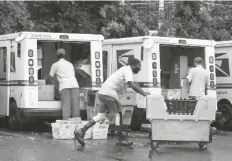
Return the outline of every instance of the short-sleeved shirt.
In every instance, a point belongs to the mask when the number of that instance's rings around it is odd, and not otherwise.
[[[205,94],[205,90],[207,83],[208,85],[209,78],[208,71],[204,69],[201,65],[198,65],[197,67],[190,69],[190,70],[187,77],[188,81],[191,82],[189,93],[189,96],[204,96]]]
[[[79,86],[75,77],[75,73],[73,65],[69,62],[62,58],[63,59],[61,59],[52,65],[50,73],[50,76],[55,77],[53,76],[57,76],[57,78],[59,82],[59,91],[66,88],[78,88]]]
[[[133,74],[132,70],[130,66],[123,66],[109,77],[103,84],[101,88],[98,92],[98,93],[102,95],[106,95],[114,98],[119,101],[123,94],[124,94],[128,87],[128,82],[132,81],[133,83]]]

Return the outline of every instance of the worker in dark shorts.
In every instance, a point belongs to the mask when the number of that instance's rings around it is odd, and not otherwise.
[[[121,108],[120,99],[127,89],[128,85],[129,86],[136,92],[146,97],[146,93],[133,81],[133,74],[137,74],[141,69],[141,64],[139,60],[134,58],[130,58],[132,59],[129,59],[128,66],[124,66],[122,67],[110,76],[103,84],[101,88],[98,92],[97,95],[99,102],[99,107],[98,114],[91,119],[84,127],[78,130],[75,130],[74,134],[79,143],[84,146],[85,144],[84,138],[85,134],[85,132],[97,122],[100,122],[106,119],[107,115],[105,114],[108,113],[115,115],[119,113],[120,122],[118,128],[117,126],[117,130],[118,138],[117,145],[123,145],[127,146],[133,144],[133,142],[128,141],[128,139],[122,135],[122,115]]]

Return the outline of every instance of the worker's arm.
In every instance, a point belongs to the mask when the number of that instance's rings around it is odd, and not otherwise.
[[[131,81],[129,81],[128,84],[134,91],[144,96],[148,96],[147,95],[135,82]]]
[[[190,69],[186,78],[187,78],[189,85],[191,83],[192,79],[192,69]]]
[[[46,84],[53,84],[53,79],[54,79],[50,74],[46,80]]]
[[[128,69],[130,68],[124,68],[124,72],[123,70],[124,74],[124,77],[128,85],[136,92],[144,96],[148,95],[140,88],[138,84],[134,82],[133,78],[133,74],[131,70]]]
[[[56,74],[57,70],[57,69],[55,64],[53,64],[51,68],[50,73],[47,79],[46,80],[46,84],[53,84],[53,82],[55,79],[54,78]]]
[[[59,87],[59,83],[56,76],[54,77],[53,78],[50,74],[46,80],[46,84],[52,84],[56,86],[54,87],[58,89]]]

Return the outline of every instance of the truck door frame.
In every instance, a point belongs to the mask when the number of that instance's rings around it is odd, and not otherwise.
[[[103,61],[103,65],[107,65],[106,66],[106,70],[104,66],[103,67],[103,73],[106,72],[106,78],[103,77],[103,80],[106,80],[112,73],[112,63],[113,65],[112,60],[112,54],[113,56],[112,49],[112,45],[103,45],[102,54],[103,57],[106,57],[107,61],[106,64],[104,64],[104,59]]]
[[[5,41],[0,41],[0,48],[2,48],[6,47],[6,60],[4,60],[4,54],[2,57],[5,64],[5,66],[3,65],[3,72],[1,72],[6,74],[5,78],[2,78],[0,81],[0,111],[0,115],[4,116],[8,116],[9,114],[9,103],[10,85],[10,61],[11,45],[11,41],[7,40]],[[1,66],[1,62],[0,64]],[[5,68],[5,71],[4,69]]]

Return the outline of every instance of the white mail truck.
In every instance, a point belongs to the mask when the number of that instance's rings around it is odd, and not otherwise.
[[[87,91],[98,90],[103,81],[102,50],[102,42],[104,38],[102,35],[85,34],[63,33],[39,32],[19,32],[21,33],[16,33],[4,35],[0,35],[0,116],[9,118],[8,119],[9,126],[13,128],[17,127],[26,120],[43,118],[45,119],[49,119],[61,117],[61,110],[59,94],[57,83],[53,85],[48,85],[44,82],[48,77],[50,70],[52,64],[57,61],[56,52],[58,48],[64,48],[66,51],[66,59],[75,65],[77,79],[82,93]]]
[[[194,67],[194,57],[200,57],[203,59],[204,67],[209,73],[210,81],[207,87],[207,95],[215,98],[215,106],[209,108],[216,108],[216,88],[215,65],[215,59],[214,50],[215,42],[208,40],[189,39],[181,38],[175,38],[151,36],[143,36],[139,37],[134,37],[115,39],[108,39],[103,41],[103,71],[104,79],[121,67],[127,64],[128,59],[132,57],[139,59],[141,62],[142,67],[140,73],[134,76],[134,80],[141,86],[144,91],[153,94],[159,94],[165,97],[169,96],[175,99],[183,99],[188,97],[188,93],[182,89],[186,81],[186,77],[190,68]],[[139,129],[142,123],[145,119],[145,114],[146,102],[142,96],[135,93],[132,89],[128,89],[127,93],[122,97],[122,105],[130,105],[135,107],[132,118],[131,125],[132,129]]]
[[[218,118],[216,122],[216,127],[219,129],[227,129],[231,128],[232,116],[232,41],[223,41],[219,42],[216,42],[215,51],[216,70],[217,90],[218,109],[221,113],[221,117]]]

